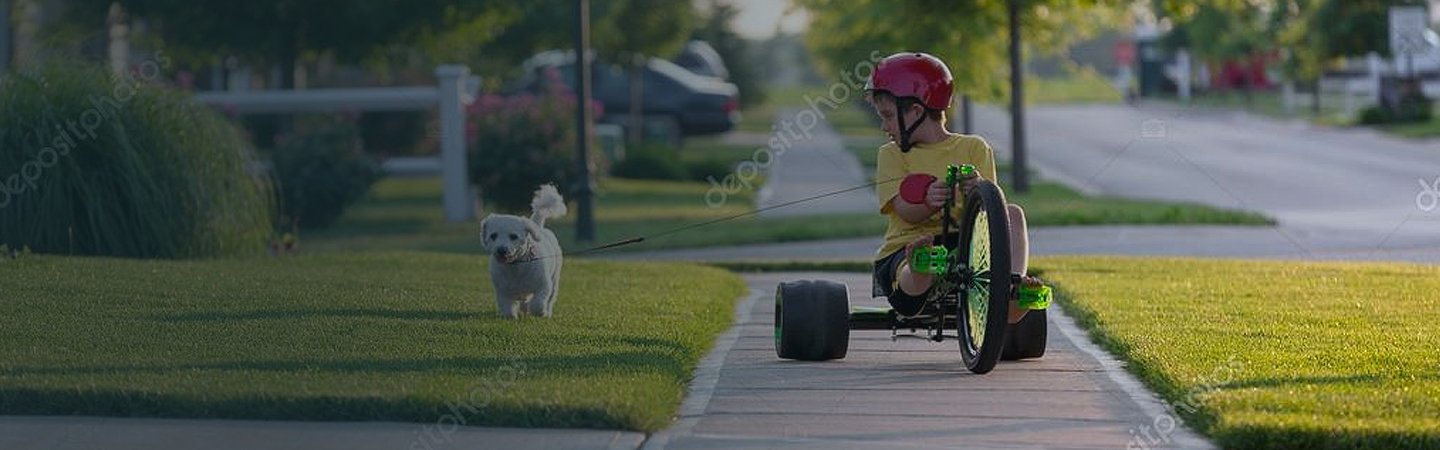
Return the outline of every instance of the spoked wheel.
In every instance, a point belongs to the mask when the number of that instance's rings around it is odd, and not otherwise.
[[[1001,356],[1012,289],[1008,217],[1003,194],[993,182],[982,180],[966,196],[960,227],[960,241],[957,247],[956,257],[964,264],[960,278],[968,281],[958,295],[957,329],[962,360],[968,370],[981,375],[991,371]]]

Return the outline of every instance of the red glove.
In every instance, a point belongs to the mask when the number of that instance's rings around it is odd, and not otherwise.
[[[925,204],[926,193],[930,185],[935,182],[938,178],[934,176],[922,173],[917,173],[906,176],[902,182],[900,187],[899,194],[902,199],[908,203],[915,204]]]

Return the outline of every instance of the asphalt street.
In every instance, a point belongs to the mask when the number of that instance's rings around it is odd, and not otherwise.
[[[1041,175],[1098,195],[1184,201],[1261,212],[1279,221],[1268,251],[1259,253],[1242,246],[1234,257],[1268,256],[1325,259],[1373,259],[1440,260],[1440,148],[1440,140],[1405,140],[1368,130],[1319,127],[1300,121],[1280,121],[1239,112],[1184,108],[1161,102],[1138,105],[1039,105],[1027,109],[1027,158]],[[1008,111],[984,106],[975,113],[975,130],[993,143],[998,158],[1009,159],[1012,150]],[[1175,240],[1192,239],[1189,234],[1176,232]],[[1396,258],[1374,256],[1396,254]]]

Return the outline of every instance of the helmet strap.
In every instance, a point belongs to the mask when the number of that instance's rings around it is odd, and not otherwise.
[[[897,115],[897,124],[900,130],[900,139],[899,146],[902,153],[908,153],[914,145],[911,138],[913,134],[926,119],[923,113],[914,123],[907,127],[905,122],[904,115],[910,105],[917,104],[917,100],[908,97],[896,99],[896,103],[898,108]]]

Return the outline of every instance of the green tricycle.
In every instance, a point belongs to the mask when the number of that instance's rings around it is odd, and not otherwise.
[[[957,225],[950,212],[956,202],[953,193],[943,207],[942,229],[933,246],[912,252],[911,269],[936,274],[934,284],[919,313],[911,316],[900,315],[891,307],[851,307],[845,284],[827,280],[805,280],[780,283],[775,296],[774,342],[778,358],[813,361],[845,358],[851,330],[891,330],[893,339],[913,337],[939,342],[949,338],[958,340],[961,359],[966,368],[976,374],[989,373],[1000,359],[1010,360],[1043,357],[1047,338],[1046,311],[1052,297],[1049,286],[1030,287],[1021,285],[1022,274],[1012,273],[1008,217],[1004,195],[994,182],[981,178],[963,193],[963,209]],[[946,185],[955,186],[961,181],[978,176],[973,166],[948,167]],[[1006,324],[1011,300],[1031,311],[1017,324]]]

